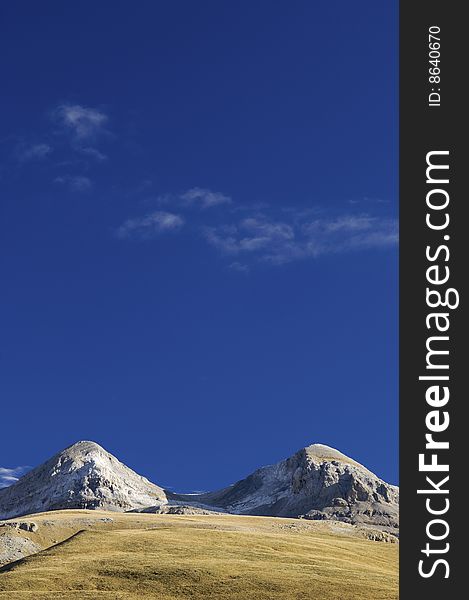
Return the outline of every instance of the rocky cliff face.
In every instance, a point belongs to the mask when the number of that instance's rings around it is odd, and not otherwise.
[[[12,485],[6,488],[0,489],[0,519],[7,519],[22,515],[52,510],[74,508],[124,511],[167,503],[164,490],[131,470],[94,442],[82,441],[71,446],[53,457],[42,465],[29,472]]]
[[[357,525],[368,525],[397,534],[399,521],[399,489],[384,482],[363,466],[334,449],[320,444],[315,444],[299,451],[291,457],[273,465],[260,468],[246,478],[227,488],[210,493],[185,495],[168,492],[131,470],[94,442],[78,442],[22,477],[17,483],[0,490],[0,519],[57,509],[76,508],[152,512],[183,512],[212,511],[242,514],[338,520]]]
[[[384,482],[364,467],[336,450],[320,444],[315,444],[299,451],[291,457],[276,464],[259,469],[246,478],[227,488],[214,492],[191,497],[193,501],[219,507],[231,513],[273,516],[294,517],[300,516],[310,519],[333,519],[355,524],[371,525],[397,533],[399,522],[399,489]],[[189,497],[179,496],[172,498],[182,500]]]

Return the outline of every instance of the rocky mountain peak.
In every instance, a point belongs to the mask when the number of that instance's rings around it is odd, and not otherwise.
[[[79,508],[113,510],[132,510],[166,503],[166,496],[164,490],[136,473],[95,442],[87,441],[80,441],[63,450],[41,465],[29,472],[12,485],[0,490],[0,518],[7,518],[49,510],[72,508]]]
[[[367,525],[397,533],[399,520],[399,489],[385,482],[362,465],[337,450],[323,444],[313,444],[298,451],[290,457],[275,464],[263,467],[229,487],[213,492],[197,494],[179,494],[166,491],[136,473],[95,442],[82,440],[70,446],[24,476],[11,486],[0,490],[0,519],[57,509],[77,508],[131,511],[164,512],[169,510],[198,509],[243,514],[337,520],[359,525]]]
[[[47,462],[55,462],[51,475],[55,476],[59,474],[69,473],[81,468],[86,465],[97,470],[105,470],[111,468],[121,469],[123,467],[128,468],[115,457],[94,441],[79,441],[61,451]]]
[[[86,455],[93,452],[109,454],[102,446],[97,443],[93,441],[87,440],[81,440],[64,449],[60,454],[79,455]]]
[[[227,488],[198,496],[198,501],[218,507],[232,513],[272,516],[295,517],[301,516],[308,519],[334,519],[350,523],[375,526],[397,533],[399,520],[399,489],[395,486],[389,485],[359,463],[331,447],[321,444],[314,444],[300,450],[290,457],[279,462],[259,469],[244,479]]]
[[[337,450],[324,444],[316,443],[299,450],[302,452],[312,461],[319,462],[331,462],[336,461],[345,464],[350,464],[363,469],[367,470],[364,466]]]

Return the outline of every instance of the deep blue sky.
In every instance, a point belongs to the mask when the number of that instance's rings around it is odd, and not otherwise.
[[[154,482],[183,491],[222,487],[313,442],[327,443],[353,456],[388,481],[397,483],[397,2],[219,1],[62,2],[48,1],[1,3],[0,218],[1,284],[0,389],[2,408],[0,467],[35,465],[78,439],[93,439]]]

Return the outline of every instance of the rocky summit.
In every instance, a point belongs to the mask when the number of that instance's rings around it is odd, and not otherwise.
[[[357,525],[368,525],[392,532],[397,533],[399,525],[399,488],[386,483],[360,464],[334,449],[321,444],[314,444],[298,451],[293,456],[273,465],[260,468],[246,478],[227,488],[215,492],[193,496],[191,500],[221,508],[231,513],[269,516],[298,517],[317,520],[330,519],[342,521]],[[185,500],[189,497],[175,495],[172,499]]]
[[[168,512],[172,513],[223,512],[237,514],[304,518],[315,520],[335,520],[357,525],[369,526],[397,534],[399,525],[399,488],[386,483],[360,464],[338,451],[322,444],[315,444],[299,450],[292,456],[273,465],[262,467],[244,479],[226,488],[213,492],[198,494],[177,494],[163,489],[128,468],[96,443],[83,441],[76,443],[25,475],[11,486],[0,490],[0,520],[45,511],[70,508],[99,509],[126,512]]]
[[[0,490],[0,519],[7,519],[22,515],[61,509],[96,509],[126,511],[167,502],[164,490],[133,471],[96,443],[88,441],[80,441],[57,454],[40,466],[27,473],[14,484]]]

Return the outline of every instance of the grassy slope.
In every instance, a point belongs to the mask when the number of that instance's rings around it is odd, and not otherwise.
[[[275,518],[224,516],[121,515],[114,513],[93,513],[93,518],[111,516],[114,523],[92,525],[71,539],[12,565],[0,574],[0,599],[69,600],[112,599],[207,600],[397,600],[397,545],[369,541],[355,536],[353,529],[322,522],[307,522]],[[73,529],[73,517],[90,517],[88,511],[61,511],[33,517],[40,529],[53,519],[56,539],[60,540]]]

